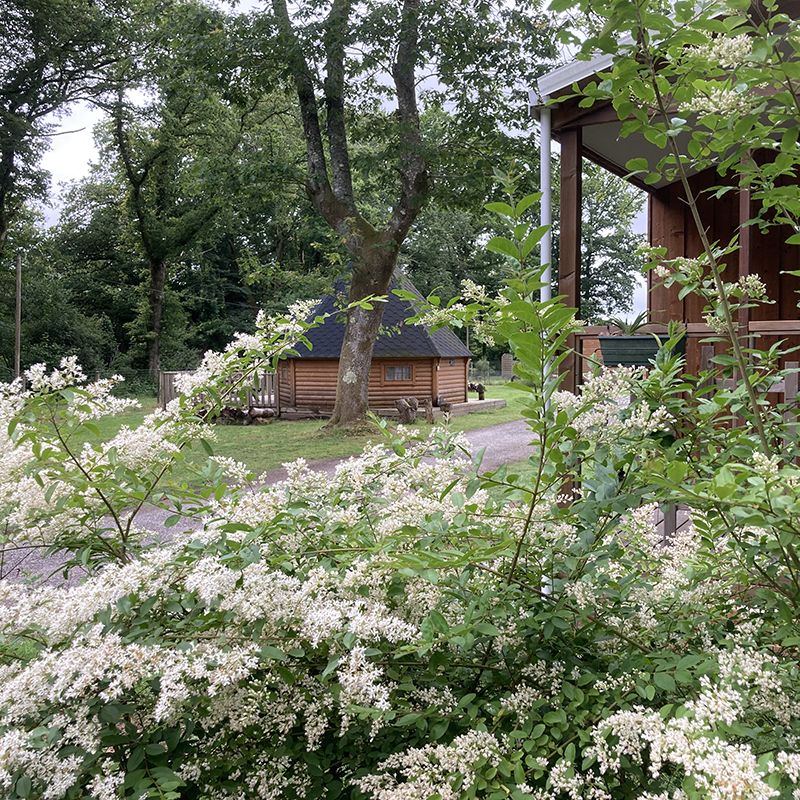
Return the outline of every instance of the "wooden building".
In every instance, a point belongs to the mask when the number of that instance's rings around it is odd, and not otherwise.
[[[471,353],[451,329],[444,328],[434,331],[422,326],[405,324],[415,313],[411,305],[390,291],[400,285],[405,290],[416,291],[407,280],[403,279],[391,287],[385,307],[381,332],[375,346],[369,380],[369,406],[374,411],[393,410],[396,399],[414,397],[422,404],[428,398],[437,407],[442,401],[453,404],[467,402],[468,373]],[[340,354],[344,333],[344,320],[335,312],[339,305],[335,295],[330,295],[321,300],[313,315],[332,314],[322,325],[309,331],[307,337],[313,347],[298,346],[298,355],[281,363],[279,376],[279,394],[282,408],[321,414],[330,413],[334,407]],[[336,292],[342,293],[341,285]]]
[[[653,168],[665,153],[638,133],[621,138],[622,124],[610,102],[581,109],[579,97],[573,97],[573,84],[584,85],[610,66],[612,57],[603,55],[589,61],[577,61],[557,69],[542,77],[531,99],[532,108],[539,117],[542,130],[542,158],[549,163],[550,135],[561,144],[558,293],[566,296],[566,302],[580,310],[581,220],[581,164],[584,157],[631,182],[648,193],[648,237],[651,245],[666,247],[666,258],[700,256],[703,247],[679,182],[648,185],[629,175],[625,165],[631,158],[645,158]],[[800,324],[797,304],[800,279],[786,271],[800,269],[800,247],[784,243],[792,232],[785,227],[773,227],[763,234],[758,227],[743,224],[755,215],[749,192],[738,187],[716,198],[703,190],[724,183],[714,168],[690,175],[692,190],[699,199],[700,213],[711,240],[727,244],[738,231],[741,247],[727,259],[726,280],[757,273],[762,278],[773,304],[740,311],[740,328],[758,347],[767,348],[779,339],[788,339],[791,344],[800,344]],[[672,319],[685,322],[687,330],[687,370],[695,373],[703,366],[700,341],[711,332],[702,320],[703,301],[695,295],[679,298],[679,287],[665,288],[650,278],[648,288],[648,311],[656,332]],[[589,328],[574,341],[576,351],[583,355],[596,354],[596,337],[606,329]],[[567,365],[570,371],[567,385],[574,389],[582,371],[573,355]],[[544,205],[549,215],[549,186],[543,183]],[[567,98],[557,104],[551,103],[561,97]],[[773,157],[758,153],[756,157]]]

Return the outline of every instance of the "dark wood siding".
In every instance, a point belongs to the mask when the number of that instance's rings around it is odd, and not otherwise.
[[[800,287],[800,278],[783,273],[800,267],[800,247],[784,244],[791,232],[786,226],[771,227],[762,232],[755,225],[750,232],[751,261],[748,272],[760,275],[774,304],[760,306],[751,310],[751,318],[755,320],[782,319],[798,319],[797,292]],[[679,183],[654,191],[650,198],[650,233],[652,245],[666,247],[668,259],[682,256],[690,258],[699,256],[702,250],[699,237]],[[692,177],[693,190],[698,193],[701,217],[707,222],[709,239],[723,245],[728,243],[738,229],[739,193],[734,189],[715,199],[706,190],[722,181],[713,169]],[[652,321],[665,323],[672,319],[702,323],[702,301],[693,295],[680,301],[677,287],[668,288],[651,285],[649,304]],[[738,255],[734,253],[727,258],[726,281],[735,281],[737,277]]]
[[[774,226],[761,231],[757,226],[750,226],[744,243],[750,253],[749,264],[743,265],[742,273],[758,274],[766,286],[769,297],[776,302],[766,305],[759,305],[749,310],[748,315],[752,321],[783,320],[799,319],[797,306],[800,278],[785,273],[789,270],[797,270],[800,265],[800,247],[784,244],[791,232],[786,226]],[[666,258],[697,257],[703,252],[700,239],[680,184],[676,183],[652,192],[649,203],[649,232],[652,245],[666,247]],[[715,197],[708,189],[724,184],[724,180],[712,169],[691,177],[692,188],[698,198],[699,211],[706,225],[709,240],[725,247],[736,233],[739,225],[741,195],[737,188]],[[703,301],[694,293],[681,300],[678,296],[678,287],[666,288],[656,284],[651,275],[649,289],[649,306],[652,322],[665,323],[673,319],[693,323],[703,323]],[[691,337],[687,352],[687,368],[693,372],[700,369],[699,337]],[[725,281],[737,281],[740,269],[738,252],[734,252],[726,258]],[[765,346],[770,341],[765,338],[757,346]],[[741,209],[747,213],[746,199]],[[754,216],[755,209],[751,208],[748,216]]]
[[[432,395],[433,358],[415,359],[375,359],[372,364],[369,383],[369,404],[372,409],[394,409],[394,400],[403,397],[415,397],[420,401]],[[294,399],[293,406],[299,409],[308,409],[324,411],[332,409],[335,403],[336,387],[338,371],[338,359],[293,359],[294,369]],[[384,367],[410,365],[412,368],[413,378],[411,382],[386,380]]]

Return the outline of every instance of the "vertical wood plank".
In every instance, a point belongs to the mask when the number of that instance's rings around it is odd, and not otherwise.
[[[739,191],[738,216],[739,249],[738,256],[738,274],[740,278],[746,278],[750,273],[752,256],[753,234],[753,227],[745,224],[752,217],[751,210],[752,206],[750,188],[742,187]],[[740,308],[738,312],[738,322],[740,336],[746,336],[750,319],[750,308]]]
[[[750,227],[751,252],[750,273],[758,274],[765,285],[768,297],[776,303],[772,304],[760,304],[749,310],[748,321],[759,321],[786,318],[796,318],[796,314],[784,315],[784,292],[789,286],[779,271],[787,268],[784,263],[783,242],[788,235],[787,229],[771,227],[762,232],[757,227]]]
[[[684,211],[685,203],[676,186],[672,185],[653,191],[649,196],[649,217],[650,241],[653,246],[666,248],[666,260],[684,256]],[[684,316],[684,303],[678,296],[679,287],[666,288],[649,275],[648,282],[648,309],[651,322],[665,324],[672,320],[682,320]]]
[[[663,519],[662,544],[667,545],[674,538],[677,528],[677,505],[670,503],[662,504],[661,508]]]
[[[784,412],[785,431],[784,436],[784,446],[787,451],[791,450],[796,451],[798,430],[797,417],[798,372],[793,372],[785,376],[784,387],[784,401],[789,407]],[[785,368],[793,370],[800,368],[800,362],[786,362]]]
[[[560,207],[560,230],[558,291],[564,298],[567,305],[576,308],[580,317],[581,214],[582,182],[582,132],[577,128],[561,132]],[[571,336],[568,346],[574,350],[562,363],[561,369],[566,375],[563,385],[564,389],[575,391],[577,376],[577,360],[574,352],[575,338]]]
[[[800,270],[800,246],[787,244],[786,241],[793,232],[788,226],[782,226],[777,230],[773,232],[780,237],[780,254],[778,295],[771,298],[778,301],[779,319],[792,320],[798,319],[798,301],[800,301],[800,276],[787,274],[791,271]]]

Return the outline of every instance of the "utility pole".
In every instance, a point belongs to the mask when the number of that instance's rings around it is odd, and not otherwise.
[[[15,318],[15,341],[14,364],[14,377],[19,378],[21,374],[21,320],[22,298],[22,257],[19,251],[16,256],[16,295]]]

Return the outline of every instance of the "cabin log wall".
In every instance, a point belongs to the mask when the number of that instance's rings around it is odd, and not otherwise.
[[[373,359],[369,380],[369,406],[374,409],[394,409],[394,400],[403,397],[416,397],[420,402],[429,397],[434,401],[434,370],[436,361],[441,361],[436,375],[437,393],[449,402],[465,402],[467,398],[466,389],[466,366],[468,359],[395,358],[391,359]],[[282,404],[295,408],[325,411],[331,410],[335,402],[338,367],[338,359],[292,359],[289,363],[292,373],[289,380],[281,380]],[[410,365],[413,369],[413,381],[385,381],[384,367]]]
[[[438,368],[436,376],[437,395],[441,397],[446,401],[452,403],[461,403],[467,401],[467,387],[466,372],[469,360],[460,358],[455,359],[439,359]]]

